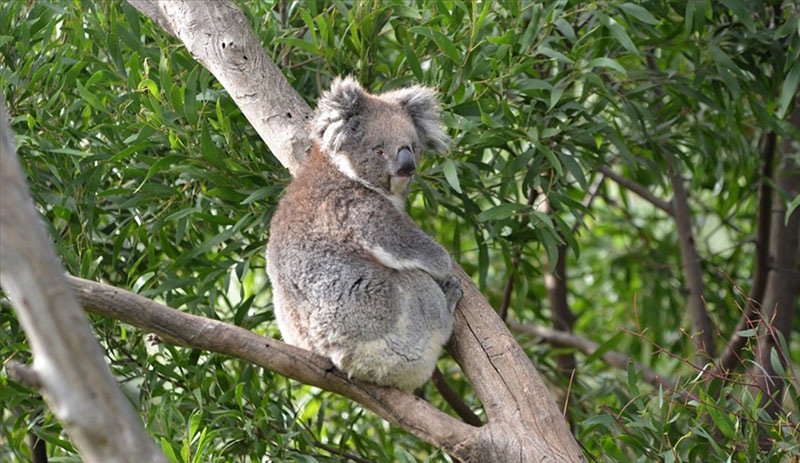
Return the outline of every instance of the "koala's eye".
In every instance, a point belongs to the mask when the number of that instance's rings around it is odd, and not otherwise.
[[[373,150],[374,154],[379,157],[385,157],[385,153],[382,147],[374,147]]]

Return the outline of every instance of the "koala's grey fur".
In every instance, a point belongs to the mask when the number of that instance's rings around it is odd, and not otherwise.
[[[383,385],[412,391],[430,378],[441,349],[452,333],[453,311],[462,294],[459,281],[451,277],[451,260],[446,250],[416,226],[403,210],[408,184],[422,149],[445,150],[448,140],[440,126],[439,109],[434,91],[423,87],[412,87],[378,95],[367,94],[355,80],[338,78],[320,100],[312,127],[313,151],[289,186],[272,220],[267,253],[267,271],[272,284],[275,315],[284,340],[330,358],[337,367],[352,377]]]

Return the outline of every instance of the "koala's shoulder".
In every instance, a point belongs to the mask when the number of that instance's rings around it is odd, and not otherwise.
[[[296,176],[289,185],[274,218],[273,225],[277,224],[280,229],[272,232],[280,232],[283,228],[288,233],[293,233],[314,231],[321,232],[331,232],[344,226],[347,222],[359,219],[354,211],[361,208],[357,206],[368,202],[363,188],[358,188],[352,181],[337,173],[326,155],[315,146],[312,152]]]

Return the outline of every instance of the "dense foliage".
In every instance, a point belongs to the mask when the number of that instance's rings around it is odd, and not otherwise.
[[[311,104],[335,75],[352,74],[374,92],[419,82],[439,88],[452,145],[449,155],[426,159],[409,202],[412,217],[451,251],[496,308],[518,322],[552,326],[544,275],[562,253],[574,333],[602,346],[594,355],[576,354],[576,376],[562,374],[556,356],[575,352],[519,337],[560,401],[566,394],[569,419],[587,455],[602,461],[787,461],[800,455],[797,422],[799,386],[793,364],[800,362],[800,316],[790,328],[795,341],[782,344],[787,393],[778,415],[765,414],[748,368],[738,368],[729,378],[704,376],[690,337],[679,238],[672,216],[601,172],[603,165],[667,202],[673,196],[669,170],[685,177],[696,247],[701,258],[706,301],[719,352],[736,329],[752,284],[763,142],[769,136],[800,141],[800,129],[788,123],[800,80],[799,10],[789,2],[710,1],[479,2],[420,0],[360,2],[289,2],[240,2],[256,34],[298,92]],[[0,81],[30,185],[61,259],[70,273],[132,290],[176,308],[276,336],[263,254],[271,213],[290,176],[270,153],[221,86],[180,45],[124,2],[3,2],[0,6]],[[174,461],[441,461],[442,453],[375,418],[351,402],[219,355],[147,343],[147,335],[114,320],[92,319],[113,371],[140,411],[147,428]],[[80,461],[39,396],[2,376],[0,382],[0,460],[28,461],[27,432],[34,432],[61,461]],[[9,304],[1,303],[0,359],[27,360],[30,351]],[[646,383],[637,369],[615,370],[600,359],[604,351],[621,351],[677,384],[676,391]],[[453,361],[446,358],[439,364],[473,410],[480,409]],[[750,368],[758,331],[750,330],[742,357]],[[446,407],[430,385],[424,393],[437,406]],[[798,198],[784,197],[792,209]]]

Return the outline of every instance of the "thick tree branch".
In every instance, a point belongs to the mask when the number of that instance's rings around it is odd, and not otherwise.
[[[259,41],[254,35],[245,15],[230,1],[210,1],[202,2],[180,1],[130,0],[129,3],[155,22],[171,35],[181,40],[194,58],[214,75],[227,91],[280,162],[294,175],[304,159],[310,145],[306,124],[312,114],[310,107],[291,86],[272,60],[266,55]]]
[[[463,443],[475,449],[468,461],[483,462],[574,461],[585,461],[547,389],[525,353],[508,330],[503,321],[481,294],[470,277],[458,266],[455,275],[461,279],[464,293],[455,315],[454,334],[447,349],[462,368],[485,408],[488,424],[478,429],[477,440]]]
[[[0,284],[16,310],[17,316],[27,336],[34,355],[33,365],[23,375],[40,385],[43,395],[85,461],[130,462],[167,462],[166,458],[146,433],[139,418],[121,391],[104,361],[103,354],[91,331],[82,309],[67,283],[55,252],[43,230],[14,151],[4,103],[0,97],[0,263]]]
[[[241,359],[301,382],[340,394],[358,402],[388,421],[407,430],[416,436],[461,458],[467,456],[457,454],[456,446],[474,433],[474,428],[445,414],[418,397],[400,391],[351,380],[334,368],[330,360],[271,338],[266,338],[245,329],[219,321],[181,312],[162,305],[144,297],[115,287],[74,277],[67,278],[87,311],[124,322],[158,335],[162,340],[171,344],[214,352]]]

